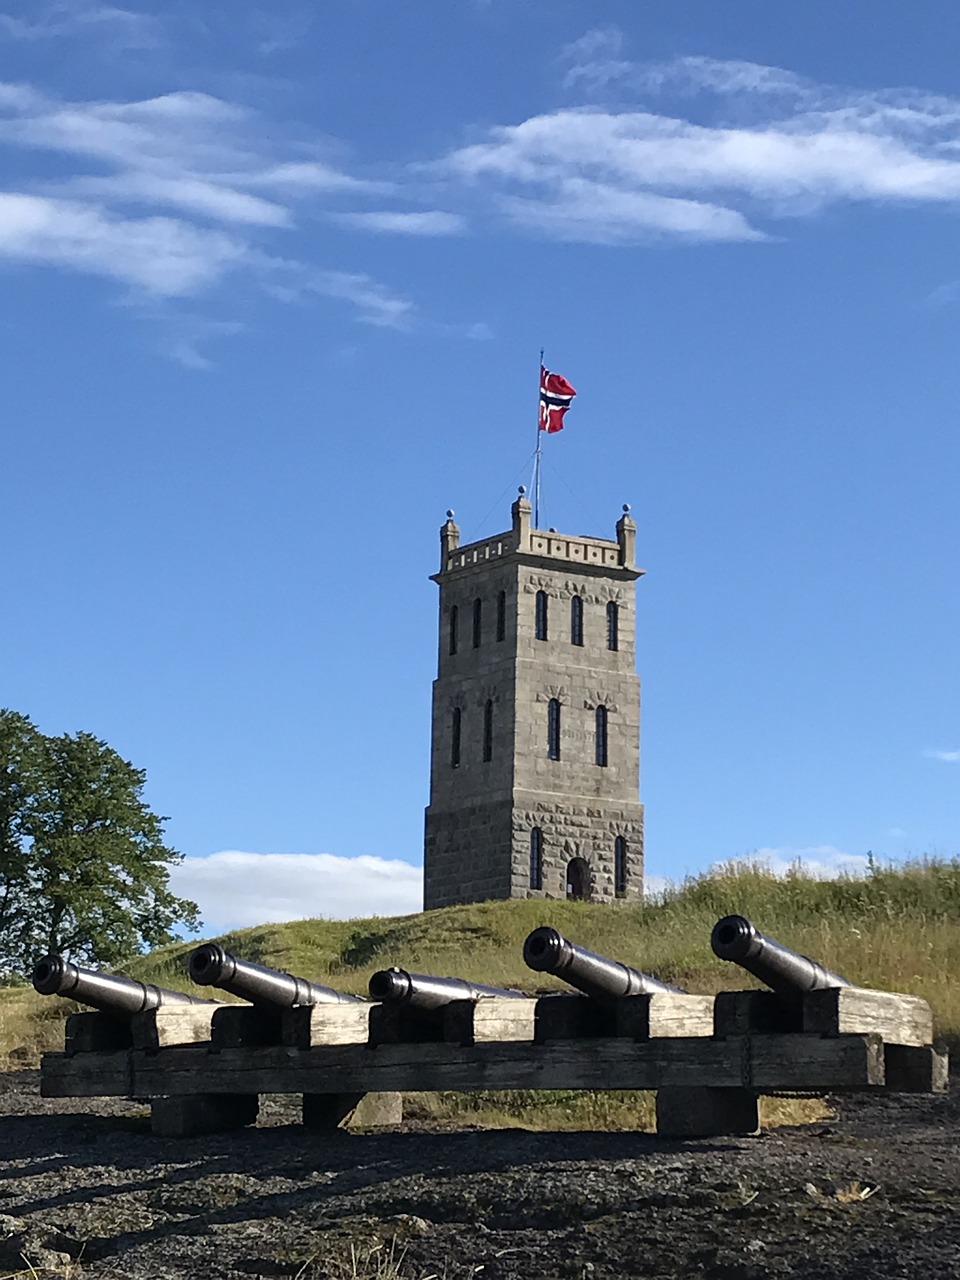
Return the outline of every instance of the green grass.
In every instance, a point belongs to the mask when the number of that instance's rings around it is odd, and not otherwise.
[[[223,935],[216,939],[237,955],[363,995],[371,973],[390,965],[529,990],[564,989],[560,982],[528,970],[522,962],[522,941],[535,926],[550,923],[574,941],[698,993],[758,985],[738,967],[716,960],[708,942],[717,918],[734,911],[748,916],[767,934],[865,986],[920,995],[932,1004],[937,1034],[960,1046],[960,861],[925,861],[897,867],[874,866],[866,877],[821,881],[796,873],[778,879],[761,865],[745,863],[720,874],[695,877],[668,891],[662,900],[641,904],[602,905],[561,900],[512,900],[457,906],[414,915],[346,921],[313,920],[260,926]],[[558,1127],[613,1127],[621,1116],[624,1099],[606,1095],[521,1099],[514,1095],[453,1101],[425,1097],[415,1104],[438,1120],[455,1113],[468,1120],[472,1106],[503,1123],[529,1122],[536,1112]],[[0,1051],[10,1065],[34,1060],[41,1049],[57,1047],[64,1004],[20,987],[0,990]],[[161,949],[121,967],[130,976],[200,994],[186,974],[193,941]],[[650,1106],[639,1099],[630,1104],[639,1125]]]

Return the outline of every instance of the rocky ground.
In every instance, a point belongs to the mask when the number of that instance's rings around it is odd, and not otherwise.
[[[756,1139],[672,1142],[634,1133],[541,1134],[516,1130],[313,1134],[298,1127],[291,1100],[269,1099],[260,1127],[223,1136],[178,1140],[152,1138],[144,1108],[111,1100],[40,1101],[36,1072],[0,1075],[0,1277],[24,1269],[32,1277],[217,1278],[298,1277],[302,1280],[422,1280],[651,1277],[702,1277],[712,1280],[960,1277],[960,1089],[948,1096],[855,1096],[839,1101],[836,1122],[768,1132]]]

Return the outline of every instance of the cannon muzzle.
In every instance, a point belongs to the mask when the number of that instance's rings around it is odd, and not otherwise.
[[[41,994],[63,996],[105,1013],[129,1015],[171,1004],[204,1004],[209,1002],[193,996],[124,977],[84,968],[59,955],[51,954],[37,962],[32,975],[33,986]]]
[[[553,974],[593,999],[602,1002],[608,1002],[616,997],[663,992],[679,992],[679,988],[669,985],[654,977],[568,941],[554,927],[542,926],[530,933],[524,942],[523,959],[530,969]]]
[[[523,998],[521,992],[473,983],[462,979],[412,973],[396,967],[373,973],[369,981],[370,997],[385,1004],[402,1005],[424,1011],[436,1009],[455,1001],[474,1000],[491,997]]]
[[[323,1004],[362,1002],[362,998],[311,982],[299,977],[233,956],[217,943],[208,943],[197,948],[190,956],[189,973],[194,982],[202,986],[212,986],[237,996],[255,1005],[276,1009],[297,1006],[312,1006]]]
[[[796,1002],[806,991],[853,986],[850,982],[817,962],[763,935],[750,920],[740,915],[730,915],[719,920],[711,932],[711,947],[718,958],[735,962],[759,979],[784,999]]]

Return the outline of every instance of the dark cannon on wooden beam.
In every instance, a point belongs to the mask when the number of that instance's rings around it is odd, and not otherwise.
[[[212,986],[241,998],[254,1005],[272,1010],[295,1007],[311,1007],[324,1004],[365,1003],[361,997],[308,981],[299,977],[233,956],[218,944],[208,943],[197,948],[189,958],[189,975],[195,983],[202,986]]]
[[[681,989],[619,962],[595,953],[564,938],[557,929],[543,925],[530,933],[524,942],[523,959],[530,969],[553,974],[598,1002],[608,1003],[619,997],[663,993],[680,993]]]
[[[736,963],[763,982],[783,1000],[792,1004],[801,1003],[805,992],[852,987],[856,985],[817,962],[763,935],[751,921],[740,915],[729,915],[719,920],[712,930],[711,947],[718,958]]]
[[[44,956],[36,965],[32,975],[33,986],[42,995],[57,995],[74,1000],[98,1011],[114,1015],[134,1015],[163,1006],[210,1003],[203,999],[125,977],[105,973],[80,966],[58,954]]]
[[[369,981],[369,993],[371,998],[385,1004],[398,1005],[424,1012],[436,1010],[456,1001],[474,1001],[490,997],[513,998],[525,998],[521,992],[479,984],[462,979],[411,973],[396,966],[373,974]]]

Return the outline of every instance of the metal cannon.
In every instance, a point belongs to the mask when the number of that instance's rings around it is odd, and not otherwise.
[[[200,986],[213,986],[243,999],[254,1005],[271,1009],[328,1004],[363,1002],[361,997],[336,990],[281,971],[235,957],[218,944],[208,943],[197,948],[190,956],[189,971],[192,980]]]
[[[551,973],[598,1002],[611,1002],[615,997],[682,991],[676,987],[626,965],[593,952],[566,939],[554,927],[542,926],[531,932],[523,944],[523,959],[532,970]]]
[[[522,992],[478,984],[462,979],[412,973],[395,967],[373,973],[369,981],[369,993],[372,999],[387,1005],[400,1006],[424,1012],[435,1010],[456,1001],[473,1001],[490,997],[524,998]]]
[[[817,962],[763,935],[751,921],[741,915],[730,915],[719,920],[711,932],[711,947],[718,958],[736,963],[762,981],[783,999],[794,1002],[800,1000],[805,992],[831,988],[851,987],[855,985]]]
[[[59,955],[53,954],[44,957],[35,965],[32,975],[33,986],[40,994],[57,995],[77,1001],[101,1012],[122,1015],[132,1015],[163,1006],[178,1004],[205,1004],[209,1002],[194,996],[124,977],[84,968]]]

